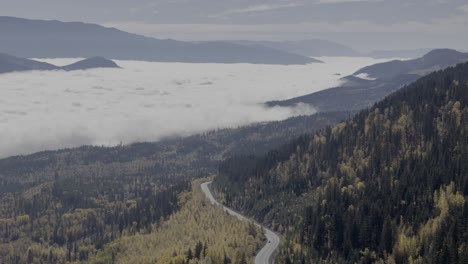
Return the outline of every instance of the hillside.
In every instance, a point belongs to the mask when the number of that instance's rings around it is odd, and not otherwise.
[[[418,78],[420,76],[409,74],[407,75],[401,75],[397,77],[374,80],[367,80],[352,76],[350,76],[343,78],[344,83],[342,86],[328,89],[283,101],[275,101],[267,102],[268,106],[272,107],[276,106],[287,107],[302,103],[311,105],[320,112],[339,111],[358,111],[370,107],[376,102],[382,99],[386,96],[399,89],[404,85],[410,83]]]
[[[0,34],[2,38],[0,45],[0,51],[21,57],[38,58],[61,58],[80,57],[89,58],[97,54],[107,58],[125,60],[136,60],[166,62],[217,63],[245,63],[268,64],[280,64],[284,65],[313,63],[317,61],[308,57],[299,55],[262,46],[247,46],[224,42],[185,42],[173,40],[162,40],[129,33],[113,28],[107,28],[99,25],[76,22],[68,22],[37,20],[32,20],[10,17],[0,17]]]
[[[132,241],[134,234],[142,234],[151,239],[155,227],[181,209],[179,202],[179,194],[189,191],[191,180],[216,173],[220,161],[236,154],[264,154],[272,148],[278,146],[299,135],[312,132],[338,122],[348,117],[349,113],[328,113],[311,116],[292,118],[284,121],[253,125],[236,129],[225,129],[186,138],[167,139],[157,143],[139,143],[127,146],[105,147],[85,147],[55,151],[47,151],[25,156],[12,157],[0,160],[0,233],[3,237],[0,241],[0,263],[14,263],[17,259],[21,263],[26,263],[28,258],[65,263],[79,260],[85,262],[94,257],[105,247],[115,241]]]
[[[236,217],[230,215],[210,203],[202,192],[200,186],[201,181],[197,180],[192,185],[192,191],[181,194],[179,200],[182,208],[150,234],[141,234],[116,240],[98,253],[96,258],[91,258],[90,263],[108,263],[114,253],[115,263],[136,263],[181,264],[189,262],[204,263],[226,263],[223,261],[230,261],[230,263],[253,263],[253,257],[259,248],[265,244],[265,237],[261,230],[252,223],[239,221]]]
[[[287,263],[412,263],[467,263],[468,256],[468,62],[427,76],[389,96],[369,110],[364,110],[348,121],[310,136],[302,137],[261,157],[245,156],[229,159],[220,166],[219,173],[213,184],[222,194],[221,198],[229,205],[249,214],[266,223],[285,235],[287,240],[280,252],[279,261]]]
[[[373,65],[365,67],[359,70],[353,75],[342,78],[343,83],[341,86],[328,89],[302,96],[282,101],[273,101],[265,103],[270,107],[277,106],[287,107],[302,103],[311,105],[316,108],[319,112],[338,111],[358,111],[370,107],[375,103],[401,88],[405,85],[415,81],[422,76],[436,70],[455,65],[458,63],[468,61],[468,53],[462,53],[454,50],[443,49],[432,51],[420,58],[406,61],[392,61]],[[360,74],[369,75],[370,79],[359,78]]]

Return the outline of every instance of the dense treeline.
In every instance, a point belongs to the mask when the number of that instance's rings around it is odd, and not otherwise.
[[[279,254],[279,261],[286,263],[315,263],[319,262],[366,263],[380,262],[393,263],[468,263],[468,64],[461,64],[429,75],[391,95],[370,109],[363,111],[348,121],[326,129],[312,136],[304,137],[262,157],[243,156],[228,160],[220,166],[220,175],[215,180],[214,185],[218,190],[222,199],[233,207],[247,212],[266,222],[272,222],[273,227],[284,234],[287,239]]]

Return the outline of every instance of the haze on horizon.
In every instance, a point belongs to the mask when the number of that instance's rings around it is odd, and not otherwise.
[[[61,0],[0,0],[0,15],[36,19],[89,22],[118,28],[130,32],[158,38],[169,38],[194,41],[213,40],[300,40],[313,38],[332,40],[349,46],[359,51],[367,52],[373,50],[436,48],[450,48],[468,50],[468,3],[464,0],[271,0],[267,1],[255,0],[224,1],[214,0],[102,0],[98,1],[86,0],[81,1]]]

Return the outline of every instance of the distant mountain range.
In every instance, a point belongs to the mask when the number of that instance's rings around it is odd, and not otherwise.
[[[268,47],[289,52],[306,56],[318,57],[322,56],[339,57],[361,57],[384,58],[418,58],[433,50],[429,48],[413,49],[376,50],[369,52],[363,52],[357,51],[350,47],[333,41],[318,39],[305,39],[307,40],[293,41],[267,41],[231,40],[232,43],[246,45],[259,45]]]
[[[109,28],[98,25],[78,22],[68,22],[37,20],[32,20],[10,17],[0,17],[0,34],[2,38],[0,45],[0,51],[20,57],[37,58],[66,57],[90,57],[97,55],[113,59],[167,62],[216,63],[245,63],[268,64],[304,64],[320,62],[309,57],[258,45],[242,45],[219,41],[207,42],[185,42],[173,40],[162,40],[129,33],[113,28]]]
[[[248,45],[260,45],[294,53],[306,56],[344,56],[348,57],[361,56],[363,55],[347,46],[334,42],[326,40],[316,39],[307,39],[309,40],[295,41],[248,41],[246,40],[230,41],[237,44]]]
[[[311,105],[321,112],[348,111],[357,111],[371,106],[376,102],[405,85],[410,83],[427,74],[462,62],[468,61],[468,53],[464,53],[448,49],[438,49],[430,52],[418,59],[403,61],[397,60],[373,65],[365,67],[359,70],[352,75],[342,78],[343,83],[341,86],[282,101],[273,101],[265,103],[271,107],[277,106],[288,107],[296,105],[300,103]]]
[[[331,41],[318,39],[310,39],[298,41],[257,41],[241,40],[186,42],[168,39],[158,39],[130,33],[113,28],[104,27],[99,25],[79,22],[68,22],[24,19],[4,16],[0,16],[0,34],[2,38],[0,45],[0,52],[6,53],[20,57],[37,58],[80,57],[91,57],[97,55],[113,59],[154,61],[159,62],[219,63],[243,63],[287,65],[317,63],[321,61],[310,57],[325,56],[338,57],[336,56],[351,57],[363,56],[378,58],[416,58],[430,50],[428,49],[406,50],[378,50],[367,53],[359,52],[348,46]]]
[[[93,57],[88,59],[82,60],[72,64],[61,67],[51,64],[28,59],[22,58],[17,57],[6,54],[0,53],[0,73],[19,72],[23,71],[40,70],[44,71],[51,70],[66,70],[64,71],[83,70],[97,68],[120,68],[115,62],[101,57]]]

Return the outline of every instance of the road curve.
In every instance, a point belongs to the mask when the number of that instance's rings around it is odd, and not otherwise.
[[[275,233],[269,229],[246,217],[221,204],[217,201],[216,201],[211,192],[209,188],[210,182],[206,182],[201,184],[201,189],[205,194],[212,204],[222,207],[222,209],[230,214],[235,216],[242,221],[246,220],[254,222],[256,226],[263,228],[265,231],[265,235],[268,240],[266,244],[257,254],[255,258],[255,264],[265,264],[274,263],[273,255],[279,245],[280,237]]]

